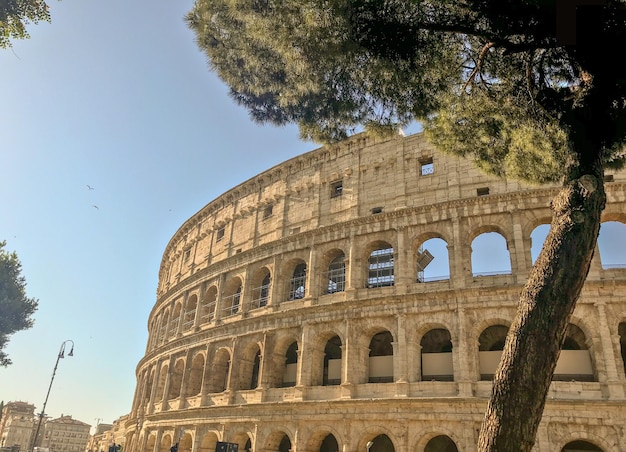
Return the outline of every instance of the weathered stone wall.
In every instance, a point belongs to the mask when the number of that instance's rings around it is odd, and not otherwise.
[[[287,161],[241,184],[205,206],[176,232],[163,254],[155,305],[148,320],[149,336],[146,353],[137,368],[138,386],[127,426],[127,444],[133,451],[168,452],[170,445],[179,441],[179,451],[213,451],[218,440],[257,450],[330,451],[329,434],[344,452],[368,450],[368,441],[383,450],[382,434],[396,451],[431,450],[436,437],[451,439],[460,451],[475,450],[476,436],[490,390],[490,367],[484,360],[499,349],[481,349],[486,342],[495,344],[514,316],[517,297],[531,267],[531,231],[550,220],[549,204],[556,187],[534,187],[483,175],[470,162],[436,152],[420,135],[378,140],[359,135],[331,149],[321,148]],[[561,371],[553,383],[536,444],[536,451],[559,451],[569,442],[582,439],[608,452],[626,449],[626,380],[621,348],[626,339],[626,268],[603,269],[597,252],[568,334],[575,370]],[[511,270],[480,277],[472,268],[472,240],[484,232],[498,232],[506,240]],[[437,237],[447,242],[450,275],[433,282],[418,282],[417,258],[425,240]],[[603,220],[626,222],[626,173],[616,173],[606,185],[608,200]],[[433,374],[430,368],[449,369]]]

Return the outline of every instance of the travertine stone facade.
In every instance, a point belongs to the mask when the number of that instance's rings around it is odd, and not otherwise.
[[[62,416],[55,419],[47,419],[44,425],[44,433],[41,442],[41,447],[49,449],[52,452],[84,452],[87,447],[89,439],[90,425],[74,419],[70,416]]]
[[[381,140],[358,135],[335,147],[317,149],[279,165],[239,185],[214,200],[183,224],[166,247],[160,269],[157,299],[148,321],[149,337],[145,356],[137,366],[137,390],[126,427],[126,447],[132,451],[165,452],[176,442],[181,452],[213,452],[218,441],[238,444],[240,450],[309,452],[476,451],[476,438],[504,338],[514,314],[518,294],[532,266],[531,234],[537,226],[550,223],[550,203],[555,187],[532,187],[483,175],[468,161],[438,153],[419,135]],[[573,317],[538,434],[535,450],[543,452],[578,450],[626,451],[626,382],[623,357],[626,346],[626,268],[603,268],[598,252]],[[510,259],[504,269],[483,276],[474,269],[475,237],[497,232]],[[626,223],[626,173],[607,174],[608,201],[602,221]],[[428,276],[429,254],[434,238],[445,245],[435,258],[447,257],[446,275]]]
[[[0,447],[16,449],[21,451],[25,451],[29,450],[31,443],[35,418],[34,410],[35,406],[29,403],[18,401],[12,401],[4,404],[0,418]]]

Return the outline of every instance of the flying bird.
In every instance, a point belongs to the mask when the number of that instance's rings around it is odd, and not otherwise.
[[[90,190],[94,190],[94,188],[89,185],[86,185],[89,191]]]
[[[96,205],[91,206],[93,207],[98,210],[99,210],[99,207]]]

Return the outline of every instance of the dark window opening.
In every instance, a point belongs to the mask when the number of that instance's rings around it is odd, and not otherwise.
[[[477,191],[477,196],[484,196],[489,195],[489,189],[488,187],[484,187],[482,188],[478,188]]]
[[[263,212],[263,218],[264,220],[272,216],[273,214],[273,206],[271,205],[267,206],[266,206]]]
[[[331,189],[330,198],[334,198],[342,196],[343,190],[343,182],[341,180],[331,183]]]
[[[429,175],[434,173],[434,166],[433,159],[434,158],[431,157],[420,160],[421,174],[422,176]]]
[[[223,239],[225,232],[225,227],[223,226],[217,230],[216,237],[216,241],[219,241]]]

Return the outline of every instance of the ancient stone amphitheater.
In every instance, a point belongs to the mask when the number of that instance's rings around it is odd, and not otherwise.
[[[550,217],[549,206],[555,187],[532,187],[483,175],[470,162],[436,152],[419,134],[382,140],[358,134],[335,148],[320,148],[280,164],[244,182],[209,203],[180,227],[165,249],[160,269],[157,299],[148,319],[149,337],[146,352],[137,369],[137,389],[126,427],[126,446],[130,451],[167,452],[177,443],[179,452],[247,451],[268,452],[341,452],[476,451],[477,435],[506,333],[514,314],[518,293],[526,280]],[[535,451],[626,451],[626,384],[624,359],[626,348],[626,266],[603,263],[603,250],[598,249],[580,301],[572,318],[536,442]],[[606,174],[607,204],[602,223],[620,226],[626,242],[626,172]]]

